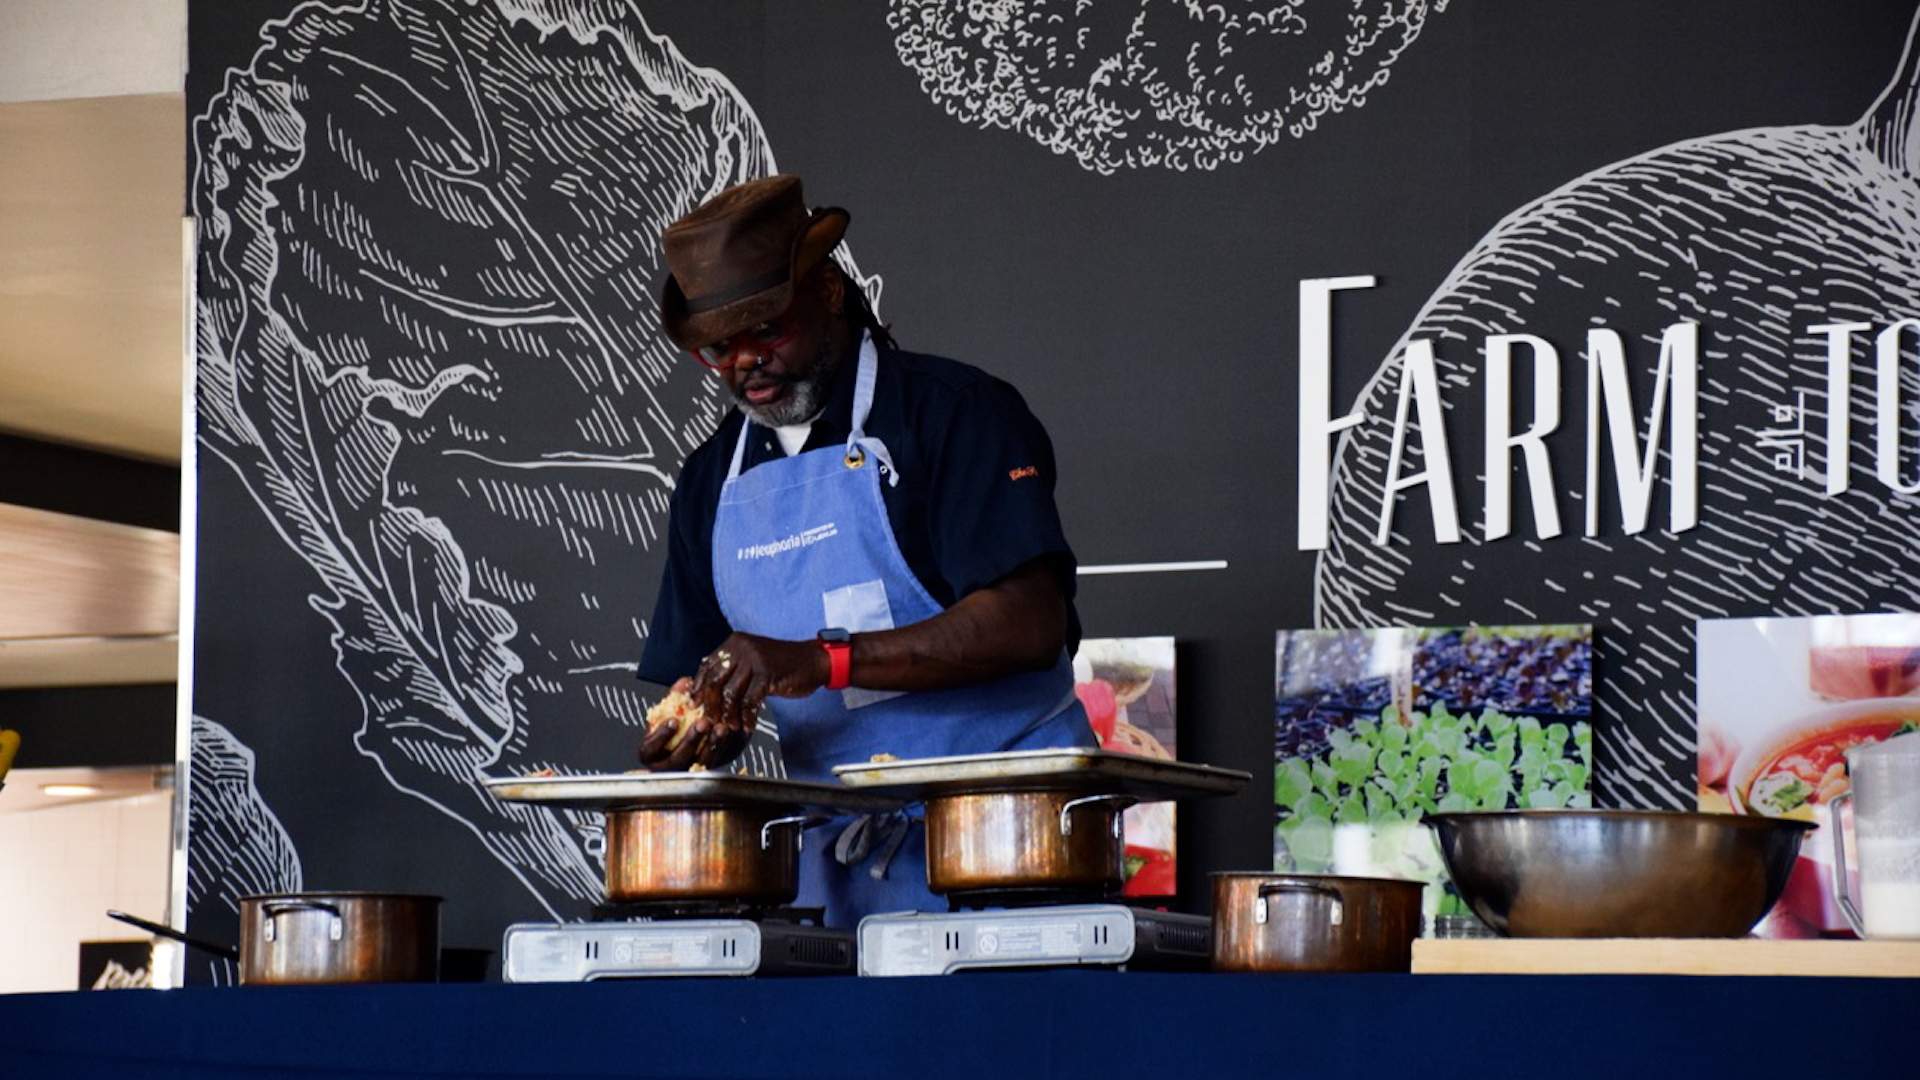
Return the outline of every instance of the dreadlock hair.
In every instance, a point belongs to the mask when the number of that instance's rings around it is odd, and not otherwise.
[[[856,275],[848,272],[838,259],[829,258],[828,262],[839,272],[844,282],[843,295],[845,299],[844,315],[850,327],[855,331],[865,330],[872,338],[877,348],[898,349],[897,345],[890,332],[890,328],[880,322]]]

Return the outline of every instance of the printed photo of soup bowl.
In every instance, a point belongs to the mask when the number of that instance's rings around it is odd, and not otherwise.
[[[1848,790],[1844,753],[1855,746],[1878,742],[1902,731],[1920,730],[1920,698],[1902,697],[1860,700],[1814,710],[1742,745],[1729,771],[1726,792],[1734,813],[1811,821],[1824,829],[1830,825],[1827,803]],[[1806,839],[1782,898],[1762,928],[1770,937],[1848,936],[1848,924],[1832,898],[1831,841],[1823,835]]]

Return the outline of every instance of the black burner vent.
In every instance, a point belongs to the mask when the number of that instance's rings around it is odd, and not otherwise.
[[[802,936],[788,937],[788,959],[791,964],[799,968],[828,970],[838,972],[850,972],[854,966],[852,938]]]
[[[1117,893],[1108,889],[1094,888],[1019,887],[1013,888],[952,891],[946,894],[950,912],[976,910],[1122,902]]]
[[[750,904],[731,901],[666,900],[618,902],[595,905],[591,913],[592,921],[637,921],[715,919],[742,919],[756,922],[824,925],[824,908]]]

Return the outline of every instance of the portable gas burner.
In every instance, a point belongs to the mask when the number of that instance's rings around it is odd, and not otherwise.
[[[1123,837],[1120,810],[1130,803],[1232,793],[1251,777],[1245,772],[1083,748],[1059,748],[853,764],[833,769],[843,783],[866,792],[926,804],[929,888],[948,899],[950,912],[876,914],[864,918],[858,928],[858,972],[864,976],[933,975],[975,970],[1089,966],[1123,969],[1204,970],[1211,966],[1211,919],[1127,905],[1112,893],[1119,889]],[[1111,889],[1081,884],[1110,873]]]
[[[823,926],[820,908],[757,908],[727,903],[675,903],[667,904],[623,904],[598,907],[591,921],[568,923],[522,923],[508,927],[503,944],[503,980],[510,982],[569,982],[671,976],[750,976],[853,975],[855,934]]]
[[[488,779],[485,786],[499,799],[560,809],[604,811],[608,819],[607,895],[620,902],[598,908],[589,922],[515,924],[506,930],[503,943],[503,978],[510,982],[584,981],[669,976],[766,976],[854,974],[854,932],[825,927],[821,910],[762,906],[716,897],[794,896],[801,829],[814,818],[838,811],[873,813],[897,810],[899,801],[824,784],[714,772],[547,775]]]
[[[964,905],[987,897],[948,897],[956,909],[945,913],[909,912],[872,915],[862,920],[857,933],[860,976],[900,976],[950,974],[962,971],[1095,965],[1126,970],[1205,970],[1210,964],[1210,918],[1130,906],[1121,902],[1047,903],[963,910]]]

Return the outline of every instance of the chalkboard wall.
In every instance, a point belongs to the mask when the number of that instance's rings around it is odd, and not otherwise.
[[[447,944],[492,947],[508,921],[582,915],[597,886],[595,822],[493,805],[479,776],[627,768],[649,689],[631,679],[659,569],[665,497],[680,459],[721,416],[714,385],[653,328],[658,228],[725,183],[774,170],[802,175],[809,200],[850,208],[849,253],[902,345],[972,361],[1015,382],[1055,437],[1068,532],[1084,566],[1210,565],[1082,576],[1079,606],[1089,636],[1171,635],[1179,641],[1180,757],[1253,772],[1244,794],[1191,806],[1181,817],[1181,893],[1202,911],[1206,871],[1269,865],[1275,631],[1312,626],[1590,621],[1599,642],[1596,798],[1605,805],[1690,806],[1692,621],[1705,617],[1920,608],[1914,524],[1920,444],[1920,299],[1920,188],[1908,1],[1713,0],[1560,5],[1428,0],[1308,1],[1261,14],[1148,0],[1105,5],[597,0],[380,0],[332,5],[195,3],[190,6],[190,209],[197,217],[198,568],[188,926],[232,938],[238,895],[299,888],[403,889],[447,894]],[[1552,370],[1560,424],[1525,451],[1486,451],[1490,399],[1519,436],[1542,415],[1532,388]],[[1894,450],[1879,441],[1877,342],[1893,343]],[[1489,462],[1512,477],[1510,533],[1496,537],[1484,496]],[[1525,335],[1504,391],[1483,360],[1488,336]],[[1829,408],[1832,339],[1852,380],[1845,407]],[[1793,421],[1806,431],[1790,462],[1765,437]],[[1639,525],[1639,457],[1657,445]],[[1606,331],[1618,336],[1618,387],[1605,374]]]

